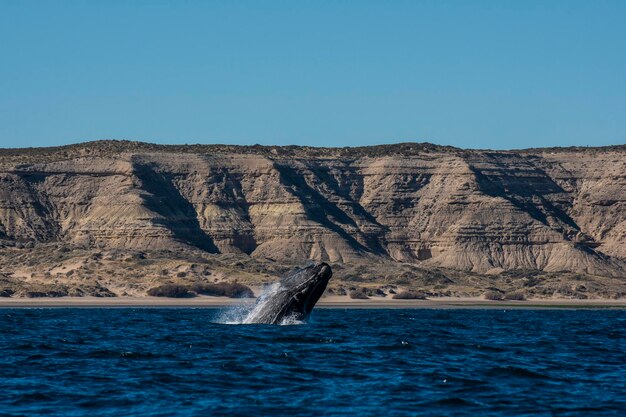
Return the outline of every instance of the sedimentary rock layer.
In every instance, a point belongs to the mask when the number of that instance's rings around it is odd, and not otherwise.
[[[0,239],[8,245],[58,241],[86,247],[155,249],[190,246],[214,253],[240,253],[274,259],[311,259],[338,262],[382,259],[486,274],[510,270],[565,271],[615,277],[626,276],[626,147],[545,149],[517,151],[471,151],[425,144],[403,144],[374,147],[333,149],[296,147],[164,146],[122,141],[102,141],[57,148],[0,151]]]

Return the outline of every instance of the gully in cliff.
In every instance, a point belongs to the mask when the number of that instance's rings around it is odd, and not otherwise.
[[[315,305],[325,290],[328,282],[333,275],[330,266],[324,262],[303,268],[296,269],[285,276],[266,293],[260,297],[254,307],[243,321],[243,323],[279,324],[289,321],[303,321],[309,316]]]

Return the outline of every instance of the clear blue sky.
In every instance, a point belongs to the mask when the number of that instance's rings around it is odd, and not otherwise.
[[[469,148],[511,148],[547,146],[626,144],[626,1],[292,1],[74,1],[0,1],[0,147],[45,146],[108,138],[128,139],[164,143],[303,144],[318,146],[352,146],[403,141],[426,141]]]

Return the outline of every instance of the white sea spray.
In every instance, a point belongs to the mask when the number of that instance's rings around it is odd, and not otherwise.
[[[216,319],[216,323],[225,324],[249,324],[253,323],[258,314],[280,288],[280,283],[277,282],[264,288],[263,291],[254,304],[250,303],[247,303],[231,307],[224,310]]]

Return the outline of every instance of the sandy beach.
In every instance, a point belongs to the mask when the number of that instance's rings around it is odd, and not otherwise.
[[[332,296],[321,299],[315,308],[354,308],[365,309],[388,308],[434,309],[469,308],[479,309],[490,308],[507,308],[538,309],[561,308],[569,309],[596,308],[626,309],[626,299],[615,300],[603,299],[578,300],[560,299],[542,299],[519,301],[491,301],[478,298],[462,298],[450,297],[432,298],[424,300],[398,300],[382,298],[373,298],[366,300],[356,300],[343,296]],[[254,303],[254,299],[234,299],[219,297],[200,296],[192,298],[129,297],[113,297],[109,298],[89,297],[25,298],[0,298],[0,308],[57,308],[143,307],[150,307],[154,308],[165,307],[217,308]]]

